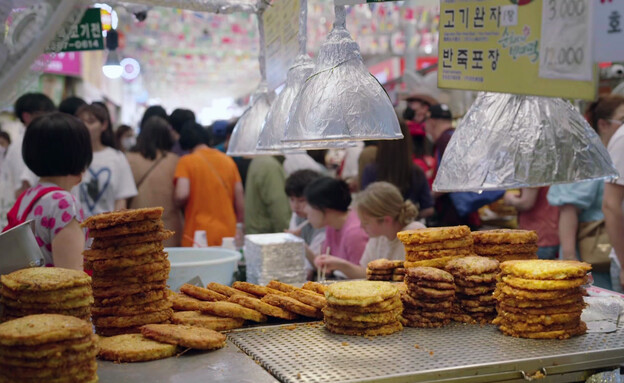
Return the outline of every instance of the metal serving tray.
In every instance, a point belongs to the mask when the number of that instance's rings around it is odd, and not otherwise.
[[[532,375],[537,371],[546,376],[539,382],[584,381],[593,369],[615,366],[624,363],[624,328],[612,333],[591,333],[566,340],[541,340],[519,339],[503,335],[492,325],[483,326],[454,323],[440,329],[424,329],[406,328],[401,332],[389,336],[369,337],[336,335],[325,330],[321,322],[286,325],[237,330],[228,334],[229,340],[239,347],[282,382],[398,382],[431,381],[485,382],[502,381],[508,382],[530,380]]]

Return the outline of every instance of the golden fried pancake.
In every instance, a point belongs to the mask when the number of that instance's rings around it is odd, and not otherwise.
[[[167,358],[176,354],[177,346],[156,341],[146,338],[140,334],[129,334],[103,338],[99,341],[100,351],[98,355],[101,359],[119,362],[136,362],[153,360]]]
[[[490,256],[491,257],[501,263],[508,261],[519,260],[537,260],[538,258],[537,254],[534,252],[532,253],[527,253],[509,254]]]
[[[145,220],[143,221],[131,222],[118,225],[107,228],[94,230],[95,229],[89,229],[89,236],[93,238],[105,238],[149,232],[162,230],[165,226],[161,220]]]
[[[406,276],[408,280],[417,281],[428,281],[449,283],[453,283],[454,279],[451,274],[439,269],[431,267],[416,267],[414,268],[408,268],[406,271]]]
[[[297,318],[297,315],[291,312],[284,310],[281,308],[264,302],[257,298],[253,298],[245,296],[239,294],[235,294],[229,298],[229,302],[235,303],[240,305],[257,311],[267,316],[269,316],[289,320],[293,320]]]
[[[408,289],[412,286],[419,287],[423,287],[432,289],[443,290],[455,290],[455,283],[441,282],[429,281],[416,279],[414,278],[406,277],[405,281],[407,285]]]
[[[545,280],[527,279],[511,276],[503,276],[502,281],[509,285],[518,289],[533,290],[567,290],[582,286],[587,283],[587,278],[583,277],[570,279],[558,280]]]
[[[109,337],[127,334],[140,334],[141,330],[140,329],[142,325],[141,326],[125,327],[95,327],[95,331],[99,336],[104,337]]]
[[[31,346],[60,341],[83,338],[91,334],[91,325],[87,322],[74,317],[55,314],[41,314],[28,316],[0,324],[0,345],[7,346]]]
[[[189,325],[211,329],[217,331],[224,331],[242,327],[244,323],[244,319],[236,318],[231,318],[221,317],[205,314],[198,311],[183,311],[179,312],[174,312],[171,321],[175,324]]]
[[[136,257],[148,254],[163,252],[164,247],[162,242],[148,242],[125,246],[115,247],[110,247],[102,249],[92,249],[83,251],[84,260],[91,261],[113,259],[123,257]]]
[[[456,286],[456,292],[460,294],[472,296],[477,296],[489,294],[491,295],[495,289],[496,285],[492,284],[487,285],[472,287]]]
[[[469,256],[467,257],[459,258],[448,262],[445,269],[453,275],[472,276],[486,274],[495,274],[499,268],[499,263],[495,260],[490,258],[477,256]]]
[[[406,273],[406,269],[403,267],[399,267],[401,268],[396,268],[393,270],[393,274],[396,275],[405,275]]]
[[[18,270],[9,274],[0,276],[0,280],[3,286],[10,290],[18,293],[23,291],[34,292],[51,291],[77,287],[88,286],[91,282],[89,275],[82,271],[59,268],[60,267],[36,267]]]
[[[367,275],[367,277],[366,279],[370,281],[392,281],[393,274],[389,274],[387,275]]]
[[[473,240],[471,236],[467,236],[462,238],[451,240],[446,240],[438,242],[429,243],[423,244],[405,244],[404,246],[406,252],[419,252],[424,251],[445,250],[461,248],[470,248],[473,244]]]
[[[342,305],[331,304],[330,306],[335,310],[342,311],[352,312],[357,313],[376,313],[390,311],[401,307],[402,305],[401,301],[398,295],[384,301],[374,304],[366,306]]]
[[[250,294],[243,291],[239,290],[233,288],[219,283],[213,282],[211,282],[205,287],[224,296],[229,297],[236,294],[242,295],[250,297],[256,297],[252,294]]]
[[[115,247],[120,247],[152,242],[162,242],[172,237],[175,233],[169,230],[160,230],[130,235],[124,235],[112,237],[95,238],[91,245],[91,249],[101,249]]]
[[[491,324],[494,317],[493,315],[481,316],[470,315],[461,313],[452,313],[452,320],[457,322],[471,324]]]
[[[102,327],[130,327],[144,325],[144,324],[159,323],[170,319],[173,313],[172,309],[166,309],[164,310],[141,314],[128,316],[117,316],[93,317],[93,322],[95,326]]]
[[[534,231],[506,229],[494,229],[496,230],[477,231],[471,233],[475,245],[480,244],[529,244],[536,243],[538,239],[538,234]]]
[[[308,290],[298,289],[300,290],[295,290],[289,293],[289,296],[303,303],[314,307],[318,309],[322,309],[327,305],[327,301],[324,295],[319,294]]]
[[[49,377],[45,378],[45,383],[98,383],[98,379],[96,371],[85,370],[72,375],[62,375],[59,377]],[[19,383],[41,383],[41,378],[19,378]],[[5,377],[1,371],[0,373],[0,383],[13,383],[16,381],[14,379],[6,376]]]
[[[396,317],[389,320],[386,322],[365,322],[346,320],[338,320],[328,317],[324,317],[324,323],[329,324],[336,327],[359,328],[371,328],[378,327],[382,325],[386,325],[391,324],[397,321]]]
[[[257,285],[246,282],[237,281],[233,283],[232,287],[238,290],[260,297],[262,297],[268,294],[287,295],[284,292],[277,290],[264,286]]]
[[[32,367],[18,367],[14,366],[7,368],[4,366],[0,366],[0,373],[8,378],[13,378],[13,381],[22,382],[27,379],[32,379],[41,382],[48,382],[68,376],[72,376],[84,373],[94,373],[97,369],[97,364],[94,357],[87,362],[79,364],[59,367],[31,368]]]
[[[570,329],[556,330],[536,332],[523,332],[512,330],[505,326],[499,326],[500,329],[504,334],[516,337],[526,338],[533,339],[558,339],[562,340],[567,339],[573,336],[577,336],[586,333],[587,327],[585,323],[581,321],[576,327]]]
[[[566,313],[577,313],[582,311],[586,306],[584,303],[567,305],[559,305],[547,307],[537,308],[519,308],[511,306],[506,305],[504,301],[498,304],[499,309],[507,312],[522,315],[546,315]]]
[[[456,292],[453,290],[441,290],[424,287],[416,286],[411,284],[408,288],[408,294],[417,299],[420,298],[427,298],[440,299],[454,297]]]
[[[426,318],[419,315],[411,314],[401,314],[401,322],[405,325],[409,327],[430,328],[441,327],[450,323],[450,318],[438,319]]]
[[[483,283],[467,281],[460,277],[455,279],[455,283],[457,286],[469,288],[473,288],[485,286],[491,286],[493,291],[496,284],[496,281],[489,282],[487,283]]]
[[[276,280],[271,280],[267,285],[267,287],[281,291],[287,293],[297,289],[295,286],[281,282]]]
[[[527,261],[509,261],[501,264],[501,270],[504,275],[512,275],[520,278],[529,279],[546,279],[565,280],[585,277],[586,273],[591,271],[591,265],[585,262],[557,260],[531,260]]]
[[[434,320],[443,320],[451,318],[451,310],[445,311],[426,311],[415,309],[405,309],[401,315],[405,317],[418,317],[429,320],[433,321]]]
[[[425,301],[415,298],[411,296],[406,292],[401,294],[401,299],[406,309],[410,307],[415,308],[419,308],[424,311],[445,311],[450,310],[453,306],[453,299],[449,299],[437,301]]]
[[[506,327],[509,331],[530,332],[540,332],[553,331],[576,328],[580,322],[580,315],[566,322],[545,324],[543,323],[535,323],[521,322],[510,320],[499,315],[493,320],[493,324]]]
[[[410,251],[405,253],[406,260],[411,262],[434,259],[446,257],[469,256],[475,254],[470,246],[465,248],[461,248],[425,251],[414,252]]]
[[[400,282],[404,281],[405,277],[404,275],[400,275],[394,274],[392,277],[392,281],[399,282]]]
[[[494,306],[496,305],[496,301],[492,295],[482,296],[486,297],[491,300],[468,299],[458,299],[457,302],[460,307],[471,307],[469,308],[481,307]]]
[[[577,321],[580,317],[581,311],[569,313],[542,315],[528,315],[511,313],[501,309],[502,310],[498,310],[498,316],[507,322],[520,323],[547,325],[567,323]]]
[[[167,260],[168,254],[163,252],[133,257],[123,257],[101,260],[97,260],[91,261],[85,260],[85,269],[92,270],[95,272],[104,271],[129,267],[133,267]]]
[[[394,262],[387,259],[377,259],[368,263],[367,268],[371,270],[382,271],[391,271],[396,267]]]
[[[93,307],[91,310],[93,316],[129,316],[160,311],[172,308],[172,302],[167,299],[162,299],[160,300],[140,305],[124,306]]]
[[[322,318],[322,314],[321,310],[317,308],[303,303],[293,298],[286,296],[270,294],[266,294],[261,300],[266,303],[271,305],[280,307],[285,310],[298,314],[302,316],[314,318]]]
[[[97,290],[100,289],[113,287],[121,285],[125,285],[139,283],[155,283],[166,282],[169,276],[169,270],[165,269],[160,271],[149,274],[142,274],[131,277],[106,278],[98,277],[93,277],[93,288]]]
[[[216,331],[205,328],[186,325],[156,324],[142,326],[141,332],[144,337],[165,343],[177,345],[188,348],[207,350],[211,350],[221,348],[225,346],[226,336]]]
[[[89,317],[91,312],[90,310],[90,306],[84,306],[79,308],[67,309],[42,308],[34,309],[26,309],[11,307],[4,307],[4,314],[9,316],[20,317],[31,315],[42,314],[55,314],[72,316],[79,317]]]
[[[125,296],[119,296],[103,298],[95,298],[95,307],[114,306],[130,306],[146,304],[152,302],[167,298],[167,292],[163,289],[155,289],[157,290],[146,291],[131,295]]]
[[[455,226],[453,227],[441,227],[421,229],[403,231],[398,233],[397,234],[398,239],[405,244],[423,244],[434,243],[449,240],[455,240],[470,236],[470,230],[468,226]]]
[[[416,261],[405,261],[405,269],[411,268],[420,267],[428,267],[444,269],[446,267],[447,263],[454,259],[460,258],[464,256],[459,254],[458,256],[454,256],[438,258],[426,260]]]
[[[317,282],[307,281],[302,287],[303,289],[313,291],[320,294],[324,295],[326,290],[327,290],[327,286],[324,285]]]
[[[489,306],[473,307],[465,306],[461,309],[465,312],[469,314],[478,313],[494,313],[497,311],[495,306]]]
[[[10,307],[13,307],[25,310],[50,309],[57,310],[80,308],[91,305],[95,302],[92,296],[88,296],[86,297],[69,300],[49,301],[45,303],[27,303],[19,300],[15,300],[5,297],[0,297],[0,304]]]
[[[79,353],[67,353],[61,356],[49,358],[31,359],[4,356],[0,355],[0,370],[9,369],[16,367],[23,367],[36,369],[47,368],[58,368],[66,366],[88,363],[90,361],[94,360],[98,352],[98,347],[93,343],[91,346]]]
[[[565,290],[530,290],[514,288],[505,283],[499,282],[497,285],[497,289],[501,294],[512,296],[517,300],[530,300],[534,301],[539,300],[553,300],[574,295],[574,296],[585,295],[585,290],[582,288],[576,288]]]
[[[474,244],[474,251],[476,254],[488,256],[507,255],[530,253],[536,253],[538,249],[537,244]]]
[[[168,259],[164,259],[164,260],[156,262],[152,262],[140,265],[134,266],[115,269],[105,270],[104,271],[94,270],[93,274],[93,278],[118,278],[129,277],[141,274],[150,274],[158,272],[164,270],[170,270],[170,262]]]
[[[180,287],[180,291],[189,296],[203,301],[226,301],[228,298],[228,296],[219,293],[213,290],[196,286],[189,284],[185,284]]]
[[[335,283],[329,286],[325,294],[328,303],[332,304],[345,305],[366,306],[380,302],[398,295],[398,289],[390,283],[385,282],[367,281],[349,281]]]
[[[148,220],[156,220],[161,218],[164,210],[162,207],[154,207],[150,208],[146,208],[127,210],[123,210],[103,213],[89,217],[81,225],[80,227],[92,229],[102,229],[127,223]]]
[[[60,302],[78,299],[87,299],[92,296],[92,289],[90,285],[58,290],[42,291],[44,292],[21,290],[23,291],[16,291],[5,288],[0,288],[0,295],[6,298],[21,302],[35,304],[39,303],[43,304],[51,302]]]
[[[366,270],[366,274],[369,275],[392,276],[393,272],[394,269],[382,270],[372,270],[367,268]]]
[[[160,289],[166,288],[166,280],[164,281],[145,283],[135,283],[102,288],[98,288],[94,289],[93,293],[94,297],[99,298],[114,297],[121,296],[125,296],[137,294],[143,292]]]
[[[377,327],[367,328],[339,327],[326,323],[325,328],[331,332],[338,334],[349,335],[379,336],[384,335],[389,335],[402,330],[403,328],[400,322],[397,321],[390,324]]]
[[[341,311],[335,309],[329,306],[322,310],[325,318],[330,318],[336,320],[347,320],[351,321],[364,322],[387,323],[397,319],[402,312],[402,308],[398,308],[391,311],[376,313],[357,313]]]
[[[174,294],[169,296],[168,299],[172,304],[172,309],[180,311],[199,311],[205,301],[200,300],[189,296],[183,293],[179,294]]]
[[[235,303],[219,301],[220,302],[203,302],[199,310],[204,313],[208,313],[213,315],[234,318],[239,318],[256,322],[263,322],[267,321],[267,317],[258,311],[247,308]]]
[[[14,358],[35,359],[48,359],[54,357],[61,357],[66,354],[70,354],[81,353],[92,347],[98,342],[98,337],[92,334],[81,338],[59,341],[32,346],[6,346],[0,347],[0,356]]]
[[[502,294],[499,290],[495,290],[494,296],[497,300],[509,307],[521,308],[546,308],[561,305],[567,305],[582,304],[584,303],[582,295],[570,295],[551,300],[521,300],[517,299],[513,296]]]

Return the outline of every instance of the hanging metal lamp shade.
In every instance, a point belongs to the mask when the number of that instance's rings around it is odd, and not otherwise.
[[[494,93],[481,93],[455,131],[446,149],[433,186],[433,191],[475,191],[543,186],[547,185],[617,177],[617,172],[606,149],[597,134],[578,111],[568,102],[562,99]]]
[[[313,73],[305,82],[293,105],[283,140],[284,142],[309,143],[306,147],[326,148],[326,144],[333,141],[343,141],[401,139],[402,136],[397,117],[387,93],[379,83],[368,71],[362,60],[358,46],[345,28],[346,12],[344,6],[335,6],[336,18],[334,27],[320,49]]]

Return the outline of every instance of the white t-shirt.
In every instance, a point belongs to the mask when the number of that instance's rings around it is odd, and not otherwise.
[[[624,186],[624,124],[617,129],[614,135],[610,139],[608,144],[607,149],[618,173],[619,173],[620,177],[614,181],[611,182],[618,185]],[[610,259],[614,260],[619,266],[619,263],[618,259],[613,248],[610,254]],[[624,212],[624,201],[622,208]]]
[[[405,249],[402,242],[395,238],[391,241],[385,236],[381,236],[377,237],[370,237],[360,261],[360,266],[366,268],[369,262],[377,259],[400,260],[405,260]],[[423,224],[415,221],[409,224],[401,230],[412,230],[426,228]]]
[[[93,160],[83,179],[82,183],[76,186],[71,192],[78,197],[84,210],[85,218],[94,215],[114,210],[116,200],[126,199],[137,195],[137,190],[131,169],[125,155],[121,152],[108,147],[101,151],[93,153]]]
[[[295,154],[285,154],[285,160],[283,165],[286,175],[289,176],[296,171],[305,169],[309,169],[323,174],[327,173],[327,169],[323,166],[317,162],[310,156],[306,153],[299,153]]]
[[[8,178],[12,184],[12,189],[14,192],[20,189],[22,185],[21,180],[21,176],[24,171],[28,169],[24,162],[22,155],[22,150],[23,134],[16,136],[9,146],[3,165],[3,172],[7,174]]]

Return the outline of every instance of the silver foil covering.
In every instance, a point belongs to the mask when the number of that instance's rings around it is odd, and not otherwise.
[[[278,280],[285,283],[303,283],[306,281],[305,260],[305,247],[303,239],[287,233],[277,233],[273,234],[267,234],[245,235],[244,253],[246,264],[246,276],[248,282],[256,284],[265,285],[272,280]]]
[[[588,305],[583,311],[581,319],[587,324],[588,332],[595,332],[604,333],[615,332],[618,328],[619,319],[624,313],[624,299],[617,296],[589,296],[584,298],[585,303]],[[624,326],[623,322],[620,326]]]
[[[382,86],[368,71],[362,60],[359,47],[345,28],[346,12],[344,6],[335,6],[336,19],[332,30],[320,48],[313,75],[307,79],[293,105],[283,142],[316,142],[394,139],[403,138],[391,101]],[[326,148],[321,144],[317,144],[318,148]]]
[[[587,180],[615,178],[618,174],[607,151],[597,134],[578,111],[568,102],[562,99],[494,93],[481,93],[454,133],[443,156],[433,187],[433,191],[477,191],[542,186],[561,183],[569,183]]]

